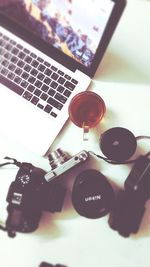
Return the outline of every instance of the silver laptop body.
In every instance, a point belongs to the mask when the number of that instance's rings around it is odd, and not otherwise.
[[[67,1],[31,0],[8,1],[0,1],[0,108],[1,132],[7,135],[18,143],[41,155],[44,155],[56,137],[68,118],[68,106],[71,99],[74,95],[87,89],[92,79],[108,45],[125,6],[125,0],[89,0],[84,3],[77,1]]]

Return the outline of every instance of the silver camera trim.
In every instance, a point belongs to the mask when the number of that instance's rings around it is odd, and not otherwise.
[[[61,165],[52,170],[46,174],[45,173],[44,177],[47,182],[53,181],[51,180],[55,179],[55,177],[59,176],[68,170],[77,165],[87,160],[88,156],[89,158],[89,153],[87,151],[83,150],[81,151],[69,159]]]

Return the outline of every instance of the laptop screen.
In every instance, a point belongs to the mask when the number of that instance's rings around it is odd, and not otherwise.
[[[5,0],[1,6],[1,11],[22,26],[29,30],[35,35],[36,35],[46,42],[83,65],[86,67],[90,67],[91,65],[102,37],[108,21],[114,6],[114,0],[88,0],[84,1],[78,0],[12,0]]]

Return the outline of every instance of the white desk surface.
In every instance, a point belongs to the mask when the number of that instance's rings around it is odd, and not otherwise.
[[[73,169],[63,177],[64,181],[68,188],[64,206],[62,212],[57,214],[43,213],[38,230],[30,234],[24,234],[18,233],[15,239],[9,238],[5,232],[0,231],[0,267],[38,267],[41,261],[46,261],[53,264],[61,263],[70,267],[133,267],[150,266],[150,256],[149,252],[150,242],[150,205],[147,204],[147,208],[138,233],[127,238],[124,238],[110,228],[107,222],[108,216],[94,220],[87,219],[80,216],[76,213],[72,206],[70,197],[72,185],[77,174],[81,171],[88,168],[94,168],[101,171],[111,181],[116,183],[117,185],[122,186],[132,166],[113,166],[94,158],[90,158],[86,163]],[[111,127],[120,126],[128,128],[136,135],[150,135],[150,126],[149,121],[150,107],[149,103],[150,97],[150,57],[149,53],[150,43],[150,34],[149,19],[150,1],[146,0],[129,0],[127,6],[119,24],[93,82],[90,89],[101,95],[106,102],[107,110],[105,118],[101,124],[90,132],[90,138],[89,142],[83,142],[81,130],[68,121],[50,149],[53,150],[59,147],[73,155],[83,149],[92,150],[100,154],[98,142],[101,132]],[[35,154],[23,149],[5,138],[4,136],[0,136],[0,160],[3,161],[3,156],[11,156],[21,161],[27,161],[48,171],[49,167],[47,159],[41,157]],[[5,209],[7,204],[5,201],[10,182],[14,180],[17,170],[16,168],[8,166],[0,170],[0,219],[3,220],[8,216]],[[138,148],[139,152],[145,153],[150,150],[150,140],[140,141]]]

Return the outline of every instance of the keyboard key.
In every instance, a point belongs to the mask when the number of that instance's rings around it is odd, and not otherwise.
[[[2,84],[3,84],[9,88],[12,88],[10,89],[19,95],[22,95],[24,91],[24,89],[19,86],[10,80],[9,80],[0,74],[0,79]]]
[[[30,101],[33,95],[31,93],[27,91],[25,91],[23,95],[23,96],[26,100]]]
[[[15,64],[18,62],[18,58],[16,56],[12,56],[10,60],[12,62]]]
[[[1,63],[4,67],[7,67],[9,65],[9,61],[4,59]]]
[[[65,78],[69,80],[72,78],[69,76],[70,75],[65,74]]]
[[[45,61],[40,57],[38,57],[37,60],[42,63]]]
[[[11,52],[15,55],[17,55],[19,53],[19,49],[15,47],[14,47]],[[12,48],[8,49],[8,50],[12,50],[10,49]]]
[[[23,72],[21,76],[23,78],[26,80],[28,79],[29,75],[27,72]]]
[[[38,97],[34,96],[33,97],[31,100],[31,104],[32,103],[35,105],[38,103],[39,99]]]
[[[51,78],[56,81],[58,79],[59,75],[55,73],[52,73]]]
[[[30,76],[28,80],[28,82],[32,83],[33,84],[34,83],[36,79],[32,76]]]
[[[48,85],[51,83],[51,79],[47,77],[42,81]]]
[[[9,71],[8,72],[8,68],[7,70],[4,66],[1,70],[1,75],[2,73],[5,77],[7,75]]]
[[[5,35],[3,35],[3,39],[7,41],[9,40],[9,37]]]
[[[39,97],[43,100],[46,101],[48,97],[49,96],[45,93],[41,93],[43,94]]]
[[[58,70],[58,75],[59,73],[62,77],[64,74],[64,72],[60,70]]]
[[[72,91],[73,91],[73,90],[75,87],[75,85],[68,81],[66,81],[66,83],[64,85],[65,87]]]
[[[64,93],[63,94],[67,97],[69,97],[71,93],[72,92],[66,89]]]
[[[19,50],[23,49],[23,46],[19,44],[17,44],[17,48],[19,48]]]
[[[30,56],[34,58],[36,58],[38,56],[32,52],[31,54],[30,52]]]
[[[52,65],[46,61],[44,61],[44,65],[48,67],[48,68]]]
[[[66,89],[62,86],[60,84],[57,88],[57,91],[61,93]]]
[[[12,47],[12,45],[8,43],[5,45],[5,49],[8,49],[6,50],[11,51]],[[14,53],[13,51],[12,49],[12,53]],[[15,53],[16,55],[17,53],[18,52]],[[17,49],[16,50],[17,52]],[[18,51],[19,53],[19,50]]]
[[[2,40],[0,40],[0,45],[4,47],[6,45],[6,41]]]
[[[60,102],[64,104],[66,102],[67,98],[64,96],[58,93],[55,95],[55,99],[59,100]]]
[[[65,79],[63,77],[59,77],[59,78],[57,82],[63,85],[65,83]]]
[[[39,73],[38,72],[35,68],[33,68],[30,73],[31,74],[34,76],[35,76]]]
[[[52,81],[50,85],[53,89],[56,89],[58,85],[58,83],[54,81]]]
[[[37,89],[35,89],[34,93],[36,96],[40,96],[41,94],[41,90]]]
[[[36,89],[35,88],[33,85],[29,84],[27,88],[28,91],[32,92]]]
[[[18,85],[22,80],[19,76],[15,76],[14,80]]]
[[[9,60],[9,58],[10,60],[12,56],[11,53],[7,52],[5,54],[4,52],[4,57]],[[1,54],[1,53],[0,52],[0,54]]]
[[[29,71],[33,68],[28,64],[27,63],[24,67],[24,70],[28,72],[31,72]]]
[[[78,84],[78,81],[74,79],[70,79],[72,80],[70,81],[76,85]]]
[[[42,82],[38,80],[34,83],[35,87],[36,87],[40,88],[42,86]]]
[[[10,63],[8,67],[9,70],[14,71],[16,67],[13,63]]]
[[[52,65],[51,68],[53,71],[57,71],[57,68],[56,67]]]
[[[48,103],[59,110],[61,110],[63,106],[61,103],[51,97],[49,97],[47,101]]]
[[[47,104],[44,109],[45,112],[50,113],[50,112],[52,109],[52,107],[51,106]]]
[[[5,54],[7,50],[3,49],[5,48],[0,48],[0,54],[1,56]]]
[[[37,76],[38,79],[42,81],[43,80],[45,76],[41,73],[40,72]]]
[[[24,61],[20,60],[17,62],[17,65],[21,68],[25,65]]]
[[[46,67],[42,64],[41,63],[38,67],[38,71],[39,69],[42,73],[44,71]]]
[[[45,108],[44,107],[42,104],[38,103],[37,106],[38,107],[41,109]]]
[[[30,64],[32,60],[32,57],[28,56],[26,56],[24,60],[26,60],[24,61]]]
[[[25,53],[21,51],[18,55],[18,56],[20,59],[24,59],[26,55]]]
[[[15,70],[15,73],[19,75],[23,72],[22,71],[21,68],[17,67]]]
[[[14,73],[10,71],[7,76],[10,80],[13,80],[15,76],[15,74]]]
[[[23,51],[27,54],[31,53],[30,52],[28,49],[24,48]]]
[[[50,88],[48,92],[49,95],[54,96],[55,92],[55,90],[51,88]]]
[[[47,85],[43,84],[41,88],[42,91],[47,92],[49,88]]]
[[[50,76],[52,72],[53,71],[47,68],[46,69],[44,72],[44,74],[47,74],[45,75]]]
[[[36,68],[39,64],[40,63],[36,60],[33,60],[31,64],[33,66]]]
[[[14,40],[10,40],[10,42],[11,44],[16,45],[16,42]]]
[[[49,114],[55,118],[57,117],[57,114],[54,112],[52,112]]]
[[[20,85],[24,88],[28,88],[27,87],[29,83],[27,81],[23,80]]]

